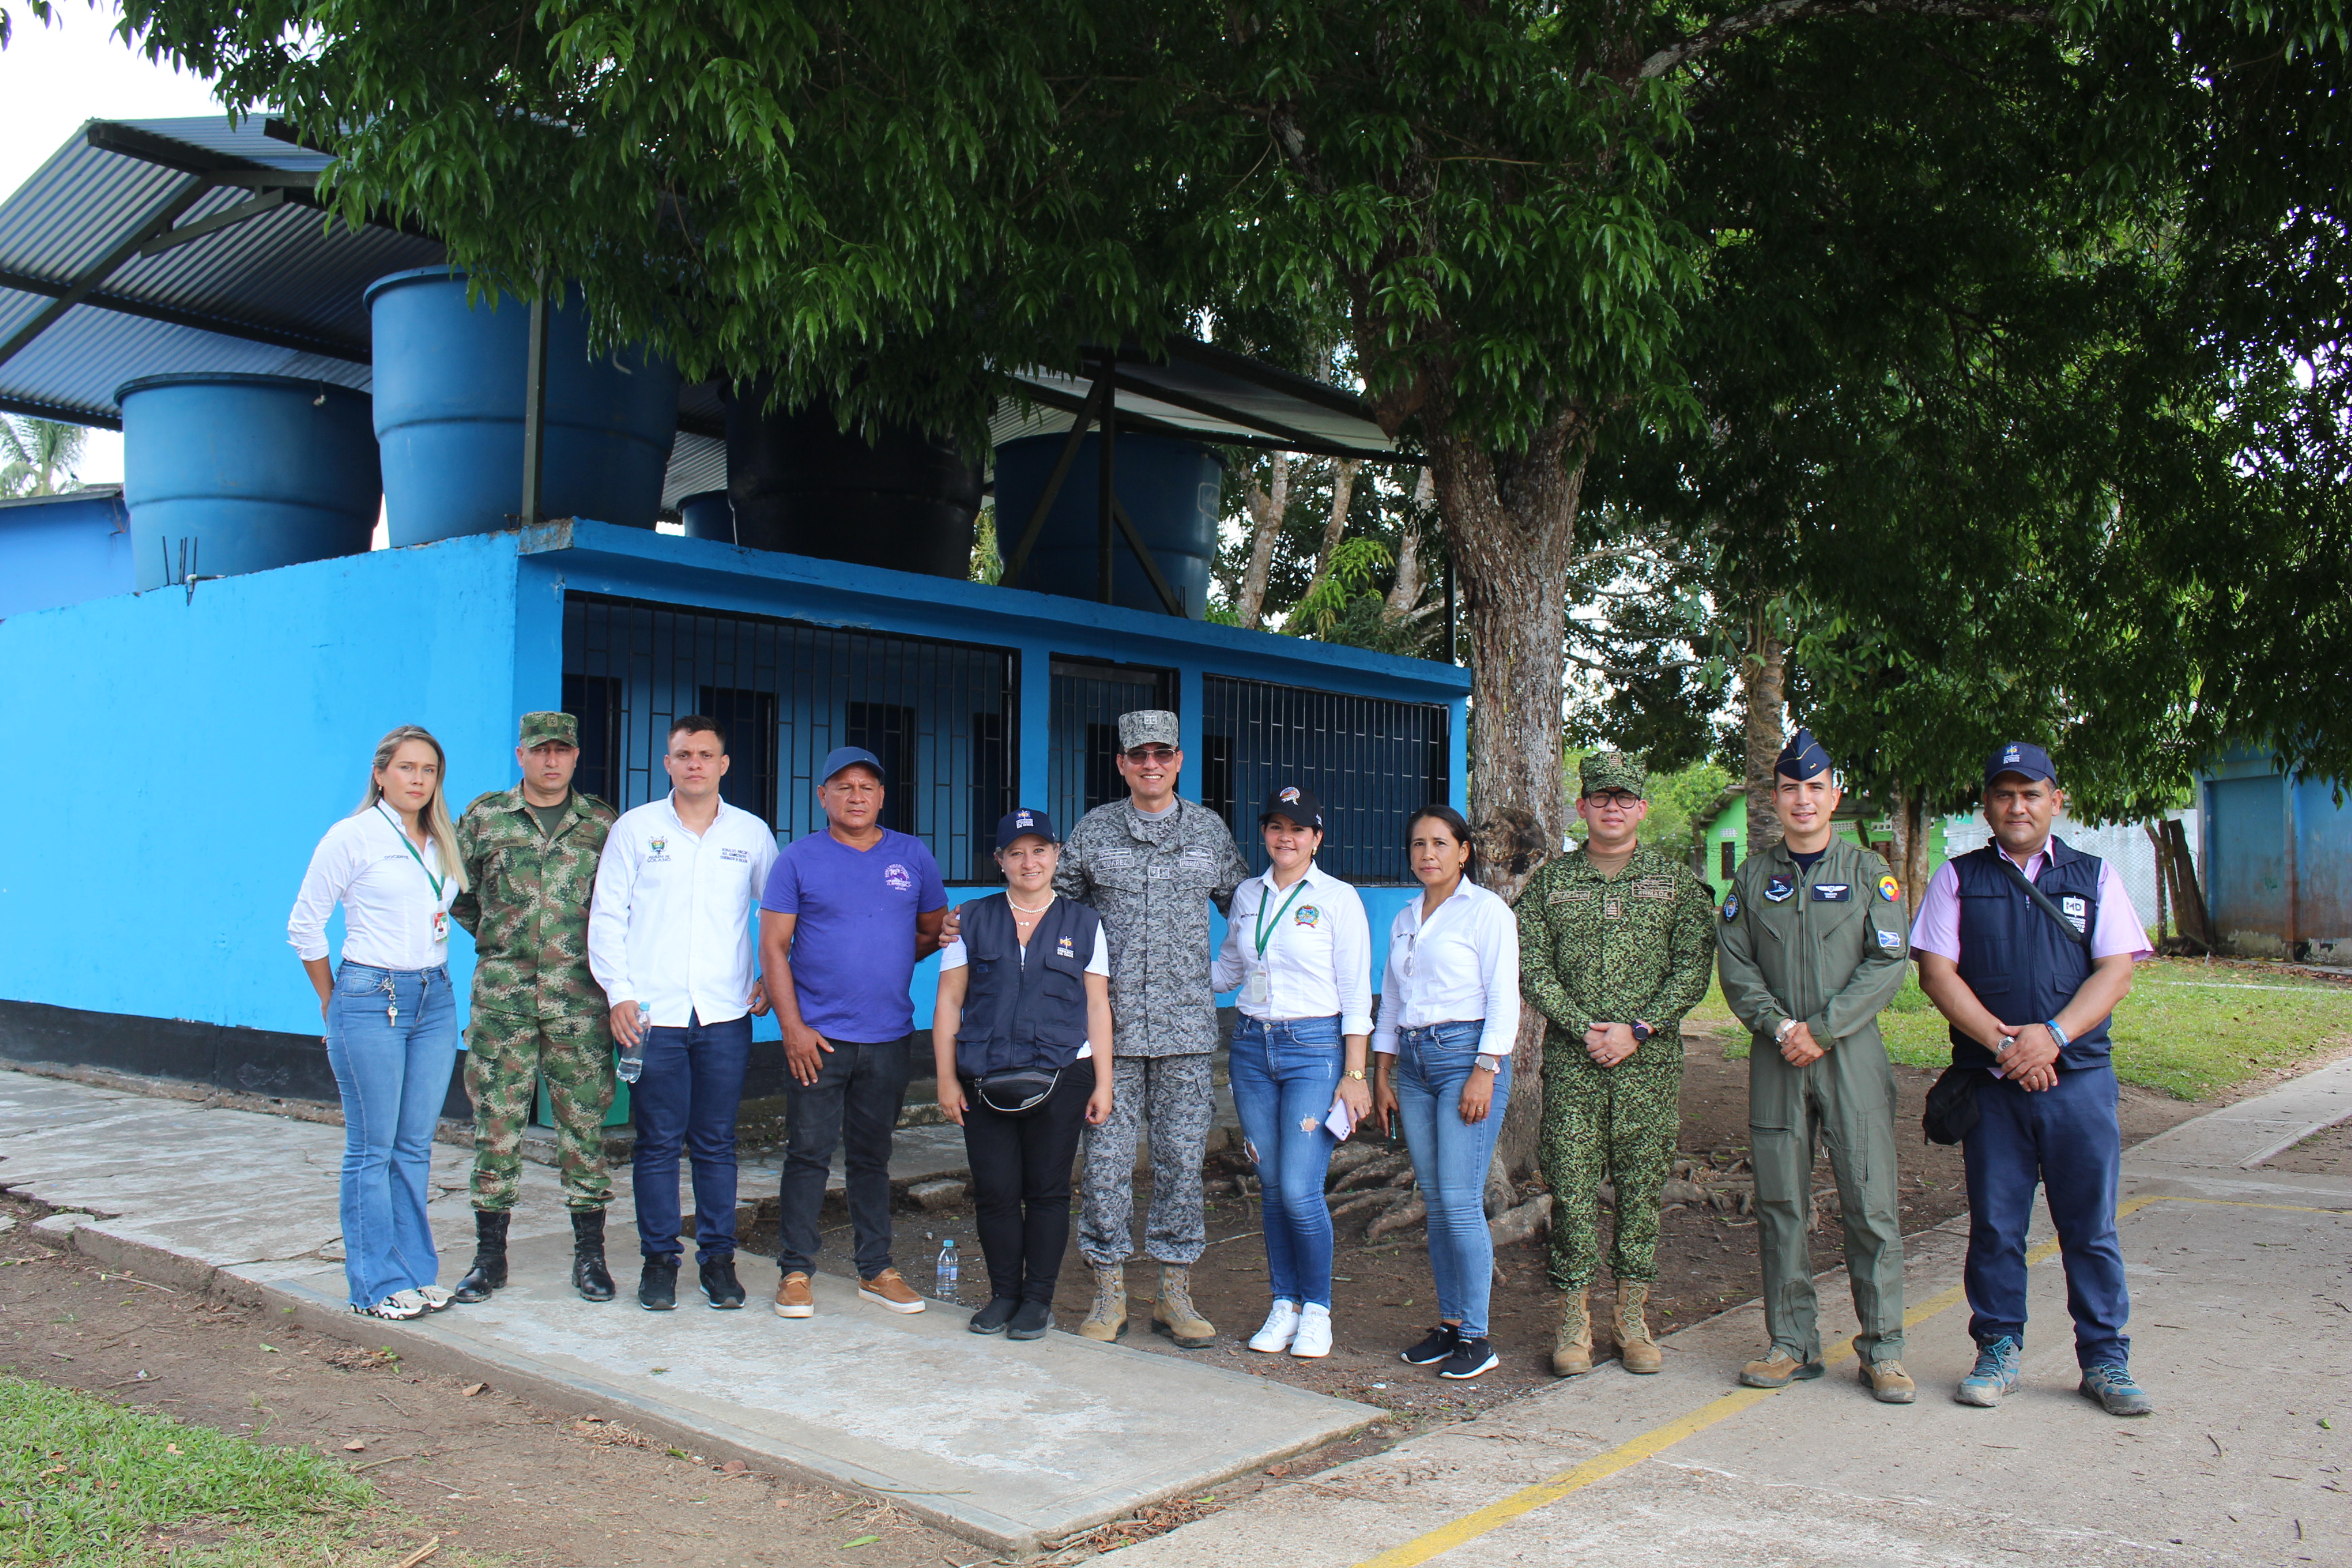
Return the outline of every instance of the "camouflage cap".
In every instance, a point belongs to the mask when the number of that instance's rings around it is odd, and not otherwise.
[[[1120,749],[1124,751],[1145,745],[1164,745],[1172,749],[1181,749],[1179,715],[1167,710],[1139,710],[1120,714],[1118,721]]]
[[[1580,763],[1580,795],[1586,796],[1611,791],[1622,791],[1647,800],[1647,780],[1645,769],[1633,758],[1622,752],[1603,751],[1586,755]]]
[[[527,749],[548,743],[557,743],[576,748],[578,744],[576,718],[570,713],[558,711],[532,711],[522,715],[519,733],[519,745]]]

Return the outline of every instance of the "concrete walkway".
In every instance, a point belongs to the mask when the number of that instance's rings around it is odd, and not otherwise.
[[[0,1071],[0,1185],[64,1211],[41,1224],[53,1238],[163,1284],[224,1290],[294,1310],[312,1329],[397,1351],[414,1365],[478,1376],[560,1409],[606,1416],[701,1455],[873,1492],[992,1550],[1020,1551],[1331,1441],[1381,1413],[1178,1357],[1095,1344],[1062,1331],[1026,1344],[970,1335],[953,1307],[902,1317],[860,1302],[849,1284],[821,1277],[817,1318],[786,1322],[767,1310],[774,1268],[747,1255],[748,1310],[713,1313],[688,1291],[676,1313],[648,1315],[634,1305],[633,1211],[617,1202],[609,1224],[623,1299],[598,1307],[568,1289],[569,1225],[551,1170],[528,1163],[510,1242],[513,1284],[488,1302],[400,1325],[355,1316],[346,1309],[336,1205],[342,1129]],[[432,1215],[443,1248],[443,1284],[453,1284],[471,1254],[465,1150],[436,1144]],[[773,1173],[745,1170],[744,1195],[773,1191]]]
[[[1910,1239],[1906,1364],[1922,1386],[1915,1406],[1880,1406],[1861,1389],[1849,1343],[1837,1346],[1827,1378],[1775,1394],[1736,1388],[1738,1367],[1764,1347],[1760,1310],[1752,1304],[1672,1336],[1664,1373],[1633,1379],[1611,1364],[1580,1380],[1283,1489],[1119,1553],[1122,1568],[1402,1568],[1420,1563],[1878,1568],[1882,1564],[2047,1564],[2053,1568],[2352,1562],[2352,1180],[2263,1172],[2262,1163],[2301,1137],[2352,1113],[2352,1061],[2151,1139],[2127,1156],[2121,1233],[2134,1294],[2135,1370],[2158,1405],[2152,1417],[2117,1421],[2079,1396],[2060,1266],[2046,1235],[2036,1251],[2024,1385],[1995,1412],[1956,1405],[1949,1392],[1973,1355],[1958,1288],[1966,1221]],[[1853,1328],[1842,1278],[1823,1279],[1824,1333]]]

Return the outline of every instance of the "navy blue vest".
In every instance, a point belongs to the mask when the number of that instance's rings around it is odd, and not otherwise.
[[[1990,1013],[2011,1026],[2049,1021],[2066,1005],[2089,975],[2093,963],[2086,949],[2060,928],[2000,866],[1997,846],[1990,845],[1953,858],[1959,898],[1958,973]],[[2036,885],[2087,931],[2096,929],[2102,859],[2073,850],[2053,836],[2049,842],[2050,861],[2036,879]],[[2069,1069],[2102,1064],[2110,1057],[2109,1019],[2071,1039],[2061,1054],[2060,1066]],[[1987,1048],[1953,1029],[1953,1063],[1960,1067],[1992,1067],[1997,1059]]]
[[[997,893],[963,905],[959,914],[967,959],[967,987],[957,1039],[957,1068],[962,1077],[1024,1068],[1056,1070],[1071,1064],[1088,1037],[1084,972],[1093,954],[1100,921],[1092,907],[1057,897],[1034,931],[1024,962],[1006,895]]]

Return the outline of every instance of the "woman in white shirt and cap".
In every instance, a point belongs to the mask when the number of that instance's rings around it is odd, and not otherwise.
[[[1440,1377],[1474,1378],[1498,1363],[1486,1333],[1493,1249],[1483,1202],[1489,1164],[1509,1096],[1511,1056],[1520,1009],[1517,928],[1511,907],[1471,879],[1475,854],[1469,826],[1453,807],[1433,805],[1418,809],[1408,825],[1408,858],[1424,893],[1400,910],[1393,924],[1373,1047],[1379,1066],[1372,1099],[1383,1123],[1402,1122],[1427,1211],[1428,1245],[1441,1321],[1422,1342],[1401,1353],[1409,1364],[1437,1365]]]
[[[446,758],[439,743],[424,728],[404,724],[384,736],[375,750],[368,789],[356,812],[331,826],[313,854],[289,921],[289,937],[319,996],[329,1057],[341,1093],[347,1134],[341,1179],[341,1213],[351,1303],[354,1311],[396,1321],[443,1309],[454,1298],[437,1285],[438,1261],[426,1215],[431,1141],[449,1088],[457,1046],[455,1004],[446,963],[449,907],[467,886],[445,797]],[[341,969],[329,968],[324,926],[338,901],[345,912]]]
[[[1371,1109],[1367,1073],[1370,1012],[1368,921],[1357,890],[1314,864],[1324,836],[1322,805],[1312,789],[1286,784],[1269,796],[1260,820],[1270,868],[1236,888],[1212,982],[1216,992],[1240,991],[1229,1056],[1231,1087],[1263,1195],[1263,1226],[1273,1302],[1264,1324],[1248,1343],[1255,1351],[1316,1359],[1330,1352],[1333,1227],[1324,1189],[1335,1133],[1328,1124],[1336,1112],[1349,1130]]]

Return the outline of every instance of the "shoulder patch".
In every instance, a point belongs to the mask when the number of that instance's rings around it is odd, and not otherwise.
[[[1905,941],[1903,934],[1897,931],[1877,930],[1875,933],[1878,945],[1883,949],[1888,951],[1899,951],[1903,948]]]
[[[1773,876],[1767,883],[1764,892],[1768,901],[1777,903],[1785,901],[1793,895],[1795,885],[1793,879],[1781,876]]]
[[[1879,896],[1884,900],[1890,902],[1898,901],[1902,896],[1902,890],[1897,880],[1892,874],[1880,877],[1877,886]]]
[[[1722,919],[1727,922],[1735,921],[1738,918],[1740,906],[1738,892],[1734,890],[1727,896],[1721,910]]]

